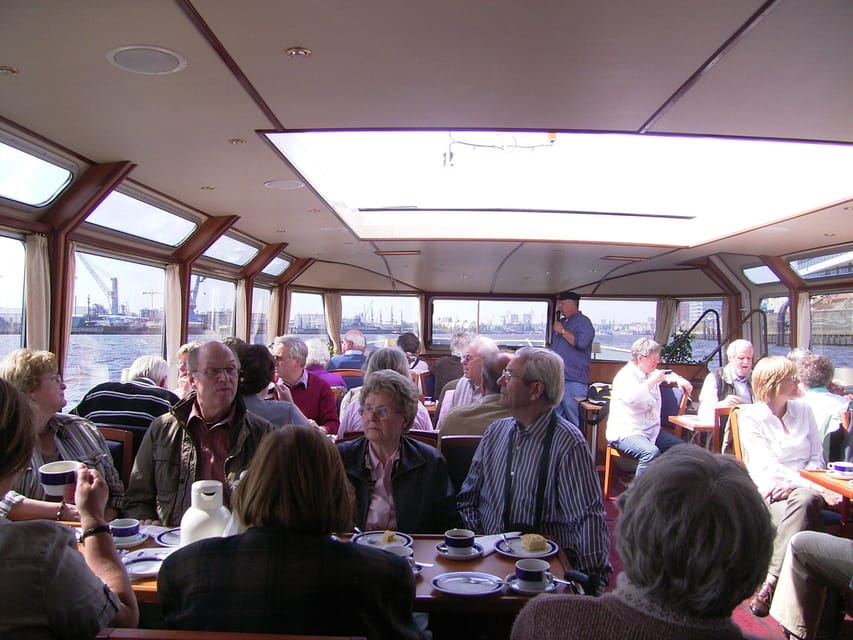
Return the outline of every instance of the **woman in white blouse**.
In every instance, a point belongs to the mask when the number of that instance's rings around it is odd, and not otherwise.
[[[796,400],[799,394],[796,364],[785,358],[777,356],[762,359],[756,364],[751,378],[755,403],[740,410],[740,434],[745,463],[759,491],[768,504],[777,531],[771,560],[766,580],[750,604],[753,614],[760,617],[767,615],[789,539],[797,532],[816,528],[825,503],[837,503],[841,498],[800,477],[799,472],[803,469],[823,469],[825,465],[821,441],[812,411],[804,402]]]

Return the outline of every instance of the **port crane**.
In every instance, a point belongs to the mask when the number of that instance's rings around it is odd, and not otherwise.
[[[88,261],[84,255],[78,253],[77,256],[82,264],[84,265],[109,301],[110,314],[119,315],[118,277],[111,277],[111,287],[107,285],[97,272],[92,264]]]

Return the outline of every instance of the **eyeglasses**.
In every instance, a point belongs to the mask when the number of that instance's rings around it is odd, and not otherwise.
[[[462,357],[462,361],[467,362],[468,362],[476,358],[478,358],[481,356],[478,354],[466,354]]]
[[[217,379],[223,374],[228,378],[235,378],[239,376],[240,370],[235,366],[226,366],[228,367],[216,368],[206,368],[200,371],[195,371],[192,373],[200,373],[205,377],[209,379]]]
[[[542,382],[539,380],[533,380],[525,381],[522,374],[515,373],[508,369],[504,369],[501,375],[498,379],[498,381],[502,380],[506,380],[507,382],[513,378],[518,380],[524,384],[531,384],[535,382]]]
[[[392,414],[398,414],[401,412],[392,411],[386,407],[382,406],[376,408],[366,407],[362,407],[358,409],[359,415],[363,418],[369,418],[373,414],[377,419],[382,420],[387,418]]]

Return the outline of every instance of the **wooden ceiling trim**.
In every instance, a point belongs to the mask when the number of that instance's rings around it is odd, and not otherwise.
[[[239,216],[232,215],[228,216],[219,216],[211,217],[204,221],[183,245],[178,248],[172,255],[173,260],[180,263],[191,263],[198,259],[221,236],[237,222]]]
[[[259,252],[240,272],[240,276],[252,280],[268,265],[270,261],[283,251],[288,243],[276,243],[263,246]]]

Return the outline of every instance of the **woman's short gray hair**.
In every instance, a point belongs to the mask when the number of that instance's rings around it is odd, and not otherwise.
[[[330,355],[328,347],[326,343],[320,339],[316,338],[306,341],[307,350],[308,350],[305,366],[319,365],[325,368],[328,364],[330,360]]]
[[[631,356],[634,363],[638,361],[639,356],[647,357],[652,354],[661,352],[661,345],[651,338],[644,337],[635,341],[631,346]]]
[[[364,365],[364,374],[368,375],[376,371],[382,370],[386,369],[396,371],[402,375],[408,376],[410,371],[406,356],[402,349],[398,347],[383,347],[370,352]]]
[[[772,550],[775,533],[769,512],[744,466],[732,457],[713,455],[694,444],[673,448],[655,460],[617,501],[620,512],[615,534],[617,549],[630,582],[661,608],[681,614],[703,618],[728,618],[736,606],[753,593],[765,577]]]
[[[409,375],[402,375],[396,371],[383,369],[372,372],[366,377],[360,393],[360,402],[364,402],[370,393],[386,393],[391,396],[397,405],[397,409],[403,417],[405,425],[403,431],[408,431],[411,427],[417,414],[419,401],[418,391]]]

